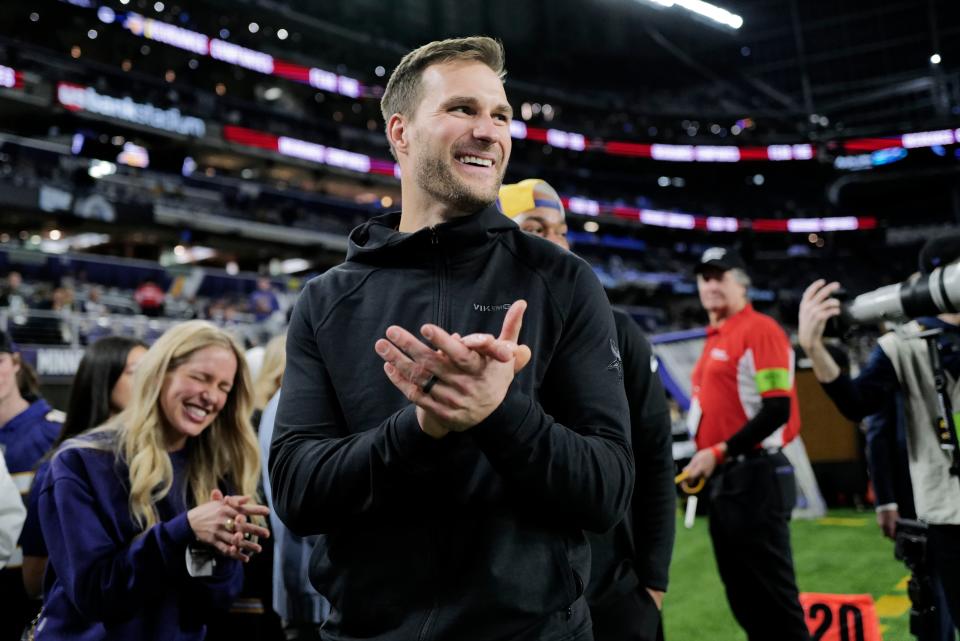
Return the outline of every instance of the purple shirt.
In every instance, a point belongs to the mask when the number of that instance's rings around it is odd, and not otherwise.
[[[39,495],[39,511],[43,534],[49,551],[49,563],[45,581],[45,602],[36,637],[37,641],[66,640],[141,640],[200,641],[205,636],[205,622],[214,608],[226,609],[242,589],[242,563],[216,556],[212,577],[191,577],[187,572],[186,555],[188,546],[212,550],[196,542],[188,521],[185,483],[188,448],[171,454],[175,480],[169,493],[156,505],[160,522],[143,532],[133,522],[129,508],[129,483],[127,466],[111,451],[75,446],[78,441],[105,437],[98,435],[68,440],[53,458]]]

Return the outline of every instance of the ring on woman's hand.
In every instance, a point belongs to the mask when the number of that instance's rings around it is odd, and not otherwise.
[[[429,394],[432,389],[436,384],[439,380],[436,374],[432,374],[428,380],[424,384],[421,389],[424,394]]]
[[[236,530],[235,522],[233,518],[227,518],[224,523],[224,527],[227,532],[233,534]]]

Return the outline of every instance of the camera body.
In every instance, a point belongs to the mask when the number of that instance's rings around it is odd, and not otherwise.
[[[910,569],[910,580],[907,584],[907,594],[910,598],[910,634],[917,637],[930,638],[937,635],[940,629],[940,614],[937,610],[937,600],[936,587],[933,581],[927,556],[927,527],[925,523],[908,519],[897,519],[897,531],[893,549],[894,556]]]
[[[925,569],[927,564],[926,548],[927,544],[927,525],[917,520],[901,518],[897,520],[894,553],[896,559],[902,561],[910,570]]]
[[[915,636],[928,638],[939,630],[940,618],[937,609],[936,589],[931,574],[927,554],[927,525],[919,521],[907,519],[898,519],[896,527],[895,546],[895,557],[903,562],[912,573],[908,585],[908,594],[911,602],[910,623],[910,632]]]

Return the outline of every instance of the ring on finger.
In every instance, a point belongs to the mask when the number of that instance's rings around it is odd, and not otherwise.
[[[425,382],[421,388],[424,394],[429,394],[432,389],[437,383],[440,380],[436,374],[431,374],[430,378]]]
[[[226,519],[224,523],[224,527],[227,532],[232,534],[236,531],[236,527],[235,520],[231,517]]]

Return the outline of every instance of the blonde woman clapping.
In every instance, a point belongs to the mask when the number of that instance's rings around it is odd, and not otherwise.
[[[40,496],[41,523],[50,556],[43,610],[35,628],[35,639],[126,639],[201,640],[204,635],[204,623],[214,609],[227,607],[242,587],[242,562],[261,549],[256,538],[270,535],[260,524],[269,511],[254,500],[260,468],[256,439],[249,422],[251,399],[249,375],[240,349],[229,335],[208,322],[191,321],[172,328],[149,349],[137,368],[131,401],[125,410],[98,429],[64,443],[54,457]]]

